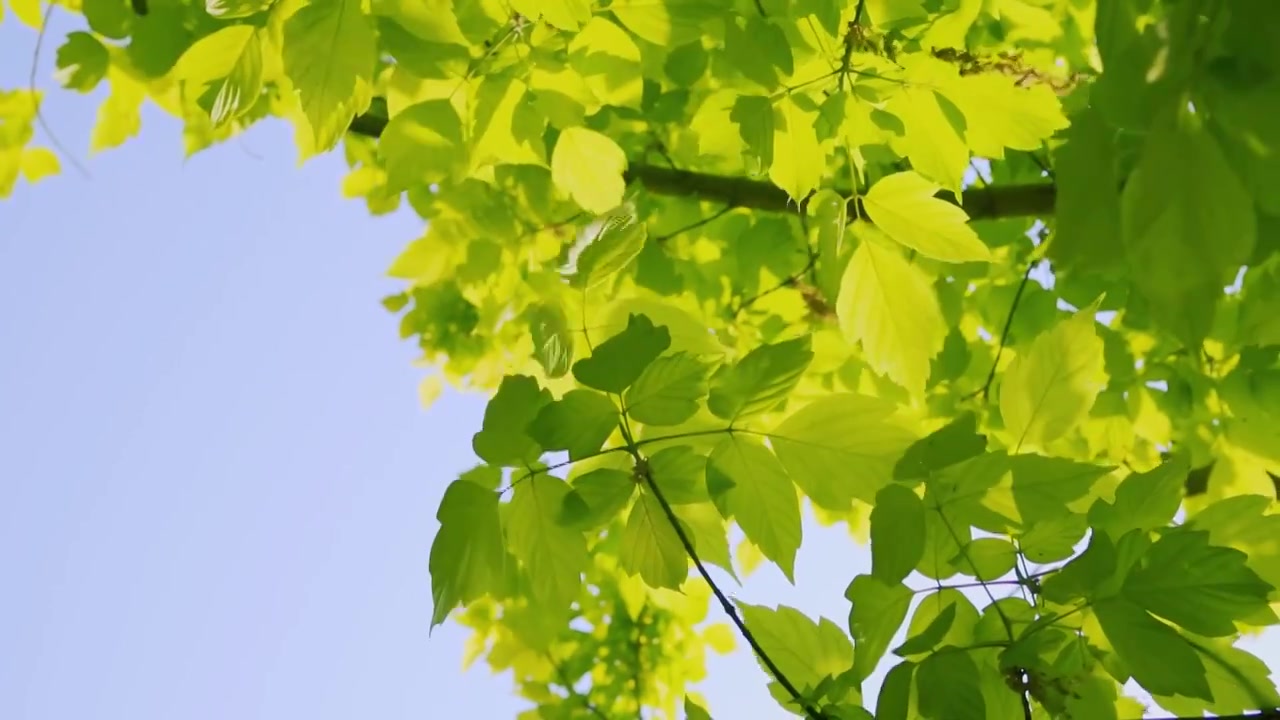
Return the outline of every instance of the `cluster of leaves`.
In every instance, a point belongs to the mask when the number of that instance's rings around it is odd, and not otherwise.
[[[90,149],[112,148],[140,131],[139,107],[148,98],[184,121],[186,152],[200,151],[271,115],[293,122],[302,158],[343,145],[351,169],[342,190],[382,214],[407,203],[428,225],[390,268],[408,287],[383,301],[447,382],[493,392],[473,449],[483,464],[447,486],[430,561],[437,625],[453,613],[476,631],[473,655],[514,673],[534,717],[634,717],[645,708],[710,717],[685,686],[703,677],[703,646],[731,649],[724,625],[698,631],[712,598],[765,670],[780,706],[808,718],[990,718],[1136,718],[1144,705],[1123,692],[1130,680],[1173,714],[1232,713],[1280,706],[1266,666],[1235,644],[1241,634],[1278,622],[1280,441],[1280,124],[1280,6],[1268,0],[298,0],[80,0],[87,31],[72,32],[57,50],[58,82],[82,93],[109,82]],[[768,560],[793,582],[806,504],[820,520],[870,537],[871,572],[850,580],[848,628],[800,612],[730,601],[707,567],[738,577]],[[23,90],[0,96],[0,194],[55,168],[47,151],[29,147],[39,96]],[[39,26],[40,6],[24,0],[14,14]],[[889,662],[885,683],[864,695],[863,681]]]

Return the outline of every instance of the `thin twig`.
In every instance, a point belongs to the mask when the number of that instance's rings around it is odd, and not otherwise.
[[[65,147],[44,118],[37,95],[36,80],[39,62],[48,25],[56,4],[51,2],[45,11],[37,37],[28,79],[28,88],[32,101],[35,105],[35,118],[38,125],[46,134],[51,145],[86,179],[90,178],[88,171]]]
[[[996,354],[991,367],[982,386],[977,390],[964,396],[961,400],[968,400],[981,395],[984,401],[988,399],[989,391],[997,371],[1002,354],[1006,345],[1015,313],[1029,280],[1031,273],[1038,263],[1039,259],[1033,259],[1028,264],[1016,291],[1005,321],[1001,334]]]
[[[689,557],[704,580],[708,585],[733,624],[771,674],[803,710],[810,720],[827,720],[826,715],[805,698],[765,651],[740,617],[732,603],[715,582],[699,557],[692,542],[681,525],[671,506],[654,481],[647,462],[638,452],[632,452],[637,464],[637,471],[657,500]]]
[[[654,237],[652,241],[660,243],[665,242],[677,236],[704,226],[722,217],[735,209],[735,205],[729,204],[712,214],[669,233],[659,236]]]
[[[805,266],[780,281],[774,285],[752,296],[741,301],[732,314],[735,318],[745,309],[759,300],[785,288],[795,286],[815,265],[819,255],[815,253],[811,253]]]

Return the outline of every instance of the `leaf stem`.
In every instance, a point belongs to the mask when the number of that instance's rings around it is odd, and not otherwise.
[[[1028,263],[1017,289],[1004,323],[994,360],[983,384],[979,389],[961,398],[967,400],[981,395],[984,402],[988,399],[989,391],[997,371],[1002,354],[1007,342],[1011,328],[1012,321],[1029,280],[1030,275],[1040,259],[1033,259]]]

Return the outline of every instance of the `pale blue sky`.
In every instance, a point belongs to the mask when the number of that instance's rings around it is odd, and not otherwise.
[[[177,122],[149,106],[142,135],[123,149],[86,159],[87,137],[102,90],[86,98],[55,89],[44,112],[61,139],[89,166],[89,180],[71,169],[0,204],[0,572],[0,717],[9,720],[335,720],[458,717],[505,720],[527,706],[512,695],[509,678],[491,676],[483,666],[461,673],[463,630],[447,624],[428,638],[430,595],[427,560],[440,493],[456,473],[474,464],[469,442],[484,410],[480,397],[447,394],[427,413],[417,403],[413,348],[397,340],[397,323],[377,302],[398,286],[385,278],[385,267],[423,223],[407,210],[380,219],[340,195],[342,156],[333,153],[298,168],[289,127],[275,120],[184,163]],[[767,566],[733,594],[755,603],[785,603],[845,624],[844,586],[868,561],[842,530],[807,524],[797,568],[798,590]],[[780,718],[752,658],[741,652],[729,658],[710,658],[706,692],[718,717],[749,720]],[[0,87],[25,87],[35,34],[10,19],[0,27]],[[69,25],[64,16],[45,45],[39,83],[47,88],[55,48]]]

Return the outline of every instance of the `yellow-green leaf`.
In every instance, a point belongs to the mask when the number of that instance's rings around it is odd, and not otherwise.
[[[678,588],[688,576],[688,558],[684,548],[658,500],[646,489],[642,489],[639,500],[633,505],[622,535],[619,562],[623,570],[641,577],[651,588]]]
[[[283,54],[284,70],[297,92],[301,107],[310,127],[315,149],[322,152],[334,146],[355,115],[366,110],[372,99],[373,73],[377,50],[377,41],[372,24],[364,13],[358,0],[313,0],[287,19],[283,33]]]
[[[578,594],[581,583],[581,573],[587,565],[586,541],[581,531],[560,524],[557,519],[569,489],[563,480],[543,474],[532,477],[514,485],[514,493],[505,517],[507,549],[524,565],[529,577],[531,594],[554,611],[567,610],[570,603]]]
[[[966,118],[965,140],[976,155],[995,159],[1004,158],[1004,148],[1026,151],[1037,150],[1057,131],[1068,125],[1057,96],[1048,85],[1038,83],[1025,88],[1016,83],[1017,78],[1002,73],[985,72],[961,76],[946,95],[960,107]]]
[[[707,468],[708,490],[723,515],[734,518],[745,534],[766,556],[780,567],[788,579],[794,581],[794,559],[802,538],[799,503],[795,488],[777,457],[759,441],[747,436],[734,434],[719,443],[710,455]]]
[[[570,65],[581,75],[590,90],[601,104],[639,109],[643,93],[640,52],[632,38],[617,25],[602,16],[593,17],[570,43],[568,49]]]
[[[602,215],[622,203],[625,186],[623,175],[628,163],[625,153],[611,138],[583,127],[570,127],[562,132],[554,149],[551,162],[552,177],[557,187],[566,192],[584,209]]]
[[[942,349],[947,330],[931,280],[919,266],[907,262],[898,248],[891,245],[875,227],[860,221],[855,224],[855,232],[862,240],[849,263],[842,278],[836,309],[842,331],[850,341],[860,343],[867,363],[876,371],[888,377],[916,396],[922,396],[930,373],[930,361]]]
[[[896,241],[930,258],[947,262],[988,261],[991,256],[989,250],[968,223],[968,215],[958,206],[934,197],[940,188],[914,171],[903,171],[886,176],[874,184],[863,199],[867,214],[880,230]]]
[[[1094,327],[1094,308],[1086,308],[1037,337],[1025,351],[1019,354],[1005,371],[1000,391],[1000,409],[1012,447],[1016,449],[1041,448],[1065,434],[1087,416],[1096,398],[1107,382],[1102,343]]]
[[[818,186],[825,172],[825,155],[818,141],[814,124],[817,115],[801,108],[795,101],[788,97],[778,101],[774,109],[772,162],[769,167],[769,177],[772,182],[787,192],[792,199],[798,203]]]

